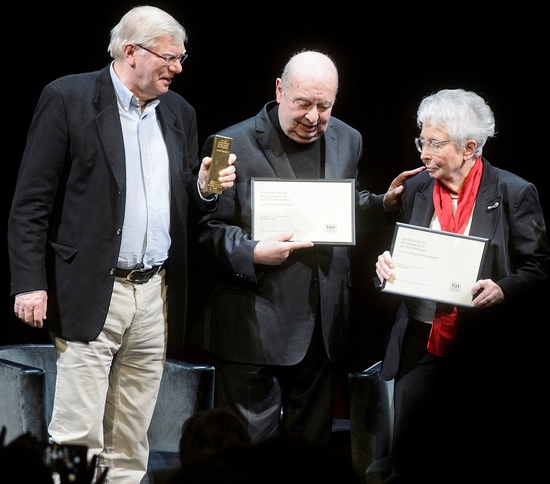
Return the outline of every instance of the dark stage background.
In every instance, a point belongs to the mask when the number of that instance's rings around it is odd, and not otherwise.
[[[548,109],[547,83],[548,48],[543,43],[543,13],[532,8],[524,15],[520,9],[486,13],[465,4],[446,12],[420,4],[403,9],[392,3],[376,7],[376,15],[366,15],[351,6],[351,2],[341,2],[324,11],[299,5],[282,4],[266,15],[264,7],[245,11],[240,2],[228,2],[221,7],[208,2],[151,1],[176,17],[188,29],[188,58],[171,88],[186,97],[197,110],[201,143],[211,133],[257,113],[266,102],[274,98],[275,80],[291,53],[306,47],[324,50],[336,60],[340,74],[340,90],[333,114],[357,128],[364,135],[365,153],[359,177],[372,192],[382,193],[396,174],[421,163],[412,139],[419,134],[415,122],[416,107],[423,96],[439,89],[462,87],[482,94],[495,111],[498,135],[487,144],[484,155],[495,165],[515,172],[536,184],[548,219],[550,194],[546,183],[548,124],[546,120]],[[12,32],[3,47],[7,132],[4,143],[6,179],[2,216],[4,231],[26,134],[41,89],[49,81],[66,74],[100,69],[110,62],[107,50],[110,30],[134,3],[126,1],[71,3],[53,1],[31,7],[26,3],[12,6],[3,18],[4,32]],[[381,234],[359,237],[354,250],[354,298],[352,336],[345,371],[365,368],[382,355],[384,337],[394,307],[373,289],[375,256],[390,244]],[[9,291],[9,269],[6,249],[2,250],[4,316],[0,330],[0,344],[46,341],[46,331],[35,330],[14,319]]]

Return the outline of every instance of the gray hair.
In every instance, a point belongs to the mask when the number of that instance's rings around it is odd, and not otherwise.
[[[444,89],[425,97],[421,102],[417,111],[417,124],[420,129],[426,123],[436,128],[443,129],[448,133],[450,138],[457,147],[464,148],[466,141],[472,139],[477,141],[475,156],[480,156],[487,139],[495,135],[495,121],[493,112],[484,99],[474,92],[461,89]]]
[[[156,7],[150,6],[140,6],[132,9],[126,13],[115,27],[111,30],[110,37],[110,41],[107,49],[112,58],[117,59],[122,59],[124,45],[128,43],[134,43],[149,47],[154,46],[156,38],[163,36],[169,37],[175,45],[183,44],[187,39],[186,29],[170,15],[164,11]]]

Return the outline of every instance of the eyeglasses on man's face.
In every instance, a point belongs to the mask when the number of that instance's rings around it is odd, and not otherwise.
[[[167,65],[172,65],[177,59],[182,65],[188,56],[189,55],[185,52],[179,55],[162,55],[151,50],[139,44],[135,44],[140,48],[146,51],[163,60]]]
[[[415,138],[415,144],[418,151],[422,153],[425,147],[428,147],[429,151],[434,154],[440,151],[443,146],[452,141],[451,139],[436,141],[438,140],[426,140],[422,138],[418,137],[419,138]]]

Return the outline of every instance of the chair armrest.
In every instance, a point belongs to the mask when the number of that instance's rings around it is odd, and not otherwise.
[[[367,468],[376,460],[390,455],[393,424],[393,381],[388,382],[380,379],[379,374],[381,363],[380,361],[363,371],[350,373],[348,377],[348,387],[350,399],[350,428],[352,463],[354,469],[357,474],[363,476]]]
[[[179,452],[179,442],[183,423],[196,411],[210,409],[214,407],[214,377],[215,371],[212,365],[196,364],[168,358],[165,364],[158,398],[148,434],[151,449],[159,449],[164,451]]]
[[[1,384],[0,397],[0,427],[6,426],[6,443],[18,437],[23,433],[30,432],[38,441],[47,442],[46,401],[46,375],[44,370],[4,359],[0,359],[0,380]]]

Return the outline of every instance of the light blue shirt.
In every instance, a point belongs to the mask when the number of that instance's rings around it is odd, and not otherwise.
[[[170,236],[170,182],[168,154],[155,109],[159,103],[158,99],[147,104],[143,112],[136,97],[125,87],[117,76],[111,63],[110,71],[116,92],[124,142],[126,170],[126,201],[121,246],[117,267],[125,269],[142,268],[147,269],[161,264],[167,259],[171,241]]]

